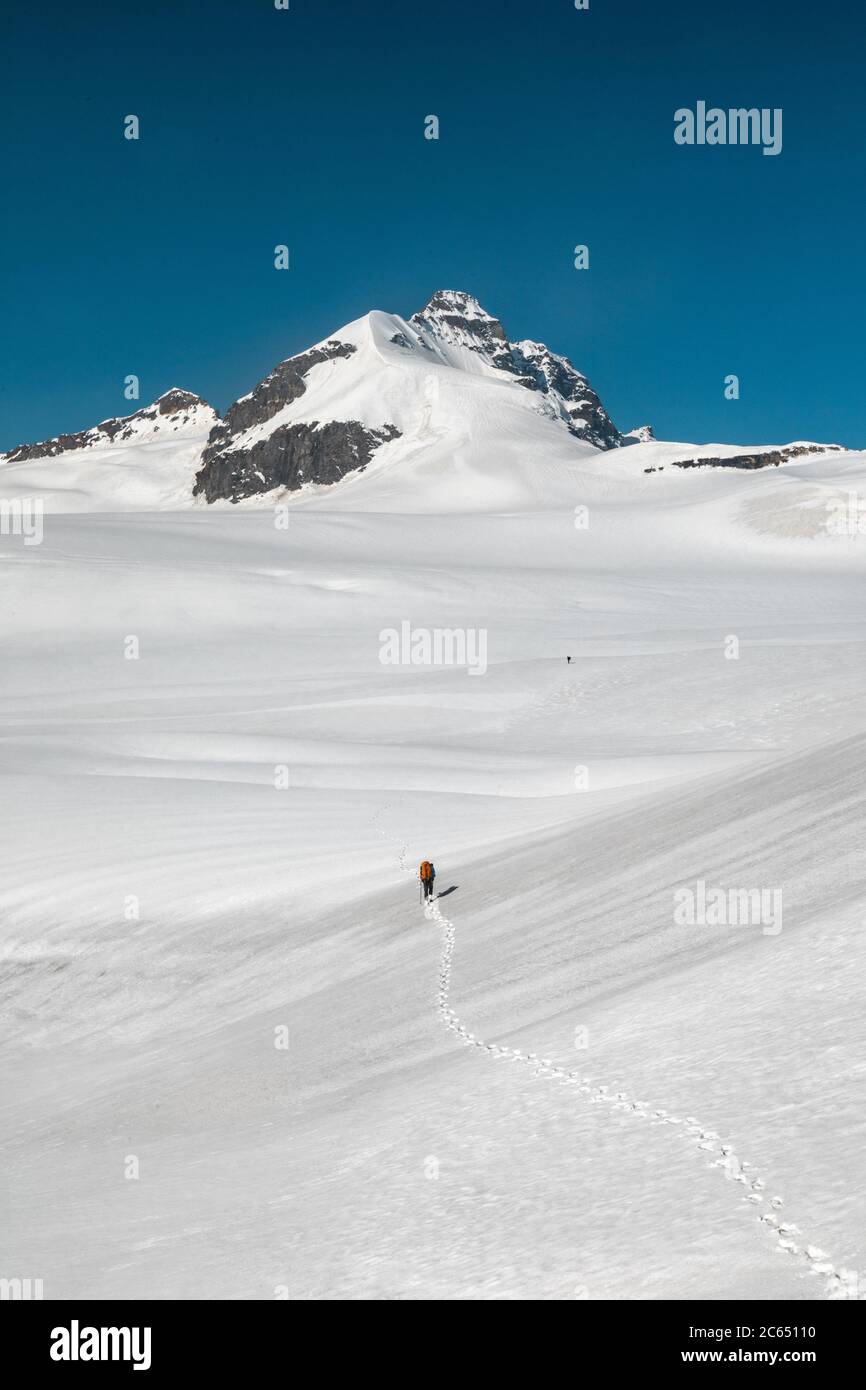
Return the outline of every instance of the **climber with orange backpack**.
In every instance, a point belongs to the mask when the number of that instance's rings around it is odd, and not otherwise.
[[[422,902],[432,901],[433,896],[433,887],[435,876],[435,869],[431,861],[423,860],[420,865],[419,876],[421,887],[421,892]]]

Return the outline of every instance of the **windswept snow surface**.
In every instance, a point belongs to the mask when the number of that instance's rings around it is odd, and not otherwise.
[[[285,531],[262,504],[118,513],[64,505],[47,515],[42,545],[2,535],[2,774],[3,1277],[42,1277],[46,1296],[262,1298],[812,1298],[866,1293],[863,1083],[866,1066],[864,536],[828,530],[828,504],[865,491],[864,455],[821,455],[758,473],[642,471],[673,455],[655,441],[602,455],[585,449],[495,381],[418,365],[417,392],[381,462],[327,494],[298,496]],[[485,630],[487,671],[381,664],[380,632],[418,627]],[[678,925],[673,894],[703,881],[709,889],[779,891],[783,915],[756,925]],[[34,495],[69,464],[57,459],[0,469],[3,496]],[[454,431],[494,410],[500,414],[500,452],[463,447]],[[414,876],[420,858],[435,860],[442,899],[425,917]],[[531,1065],[470,1045],[442,1019],[446,1008],[484,1045],[537,1055]],[[447,394],[477,390],[467,410]],[[376,425],[397,409],[383,396]]]

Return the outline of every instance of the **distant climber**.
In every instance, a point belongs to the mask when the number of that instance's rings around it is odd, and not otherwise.
[[[419,872],[422,894],[422,901],[425,902],[432,900],[433,896],[433,887],[435,876],[435,869],[433,863],[426,860],[421,863]]]
[[[569,654],[569,656],[567,656],[567,663],[571,664],[572,658]]]

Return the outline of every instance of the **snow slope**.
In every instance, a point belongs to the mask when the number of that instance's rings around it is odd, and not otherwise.
[[[864,490],[864,455],[828,455],[759,472],[642,470],[665,449],[654,441],[603,454],[585,448],[483,370],[458,373],[418,361],[395,397],[374,403],[405,432],[364,475],[293,501],[288,530],[277,529],[269,502],[118,514],[95,509],[88,479],[46,519],[42,546],[0,535],[4,665],[0,709],[3,1059],[4,1277],[43,1277],[46,1297],[793,1298],[866,1294],[863,1191],[864,943],[864,537],[827,529],[827,502]],[[407,620],[414,626],[485,629],[488,672],[381,665],[380,633]],[[694,883],[782,892],[784,927],[676,925],[673,893]],[[447,1007],[483,1042],[538,1055],[586,1084],[468,1045],[442,1019]],[[413,873],[421,856],[435,859],[443,898],[425,919]],[[389,328],[372,318],[353,330],[359,350],[390,364]],[[321,405],[338,386],[326,362],[311,387]],[[4,486],[29,469],[66,468],[58,461],[4,466]],[[641,1119],[632,1102],[669,1114]]]
[[[119,511],[189,506],[193,479],[205,443],[218,418],[212,407],[191,393],[175,387],[129,416],[104,421],[100,425],[33,445],[23,445],[0,457],[0,493],[9,502],[37,499],[47,512],[106,510]]]

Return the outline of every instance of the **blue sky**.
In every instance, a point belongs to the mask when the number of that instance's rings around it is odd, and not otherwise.
[[[287,13],[265,0],[111,4],[19,5],[1,57],[6,218],[0,251],[7,365],[0,384],[0,448],[82,427],[135,408],[123,399],[123,378],[138,374],[143,404],[172,385],[187,386],[222,409],[281,360],[374,307],[410,314],[438,287],[468,289],[502,319],[510,336],[542,339],[588,374],[621,429],[650,421],[661,438],[752,443],[809,438],[866,446],[863,373],[866,105],[861,74],[866,22],[854,0],[658,0],[590,0],[589,12],[577,12],[572,0],[293,0]],[[752,147],[678,147],[673,141],[674,111],[703,99],[711,105],[783,108],[784,149],[775,159]],[[442,122],[439,142],[423,139],[424,117],[434,112]],[[291,270],[273,270],[275,244],[290,246]],[[572,247],[588,244],[591,270],[574,270]],[[123,117],[140,116],[141,140],[123,139]],[[740,376],[740,400],[724,400],[724,377]]]

